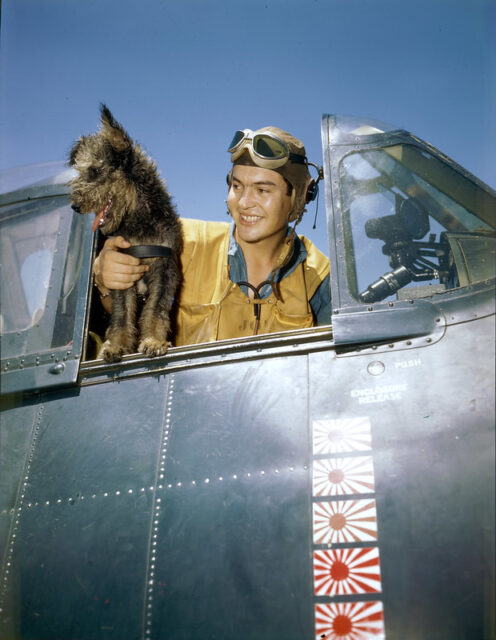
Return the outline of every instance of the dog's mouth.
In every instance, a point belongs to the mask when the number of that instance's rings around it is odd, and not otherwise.
[[[113,203],[111,196],[107,203],[97,214],[94,220],[92,229],[94,233],[98,228],[102,227],[105,223]]]

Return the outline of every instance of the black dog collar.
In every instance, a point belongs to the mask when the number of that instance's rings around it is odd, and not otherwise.
[[[119,251],[137,258],[163,257],[176,258],[175,252],[171,248],[157,245],[136,245],[128,248],[119,248]]]

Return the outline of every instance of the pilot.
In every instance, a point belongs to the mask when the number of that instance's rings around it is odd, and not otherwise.
[[[183,281],[178,300],[173,343],[178,346],[307,327],[330,323],[331,307],[329,261],[309,240],[296,234],[294,228],[300,222],[307,203],[314,197],[316,186],[310,175],[304,145],[297,139],[277,127],[266,127],[253,132],[249,130],[237,131],[228,149],[233,166],[227,177],[228,187],[228,212],[234,221],[227,223],[183,219],[184,248],[181,257]],[[111,312],[111,289],[127,289],[141,278],[147,267],[136,258],[118,251],[131,245],[121,237],[109,237],[94,264],[95,283],[106,311]]]

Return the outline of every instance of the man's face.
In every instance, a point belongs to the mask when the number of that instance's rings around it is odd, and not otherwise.
[[[233,169],[231,186],[229,190],[227,203],[236,225],[236,237],[238,241],[249,243],[256,243],[273,238],[284,238],[289,214],[291,207],[291,197],[287,193],[287,184],[280,174],[271,170],[253,166],[235,165]]]

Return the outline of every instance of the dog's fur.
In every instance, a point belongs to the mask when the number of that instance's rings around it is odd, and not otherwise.
[[[171,308],[180,283],[179,255],[182,248],[181,224],[164,183],[158,176],[155,165],[138,145],[134,143],[106,106],[101,104],[101,127],[97,134],[82,137],[74,144],[70,152],[69,164],[75,168],[78,175],[71,182],[71,203],[74,210],[82,214],[97,212],[94,229],[98,227],[104,235],[121,235],[133,245],[150,244],[168,247],[174,251],[177,259],[160,257],[142,259],[150,267],[141,280],[128,290],[112,290],[112,316],[99,357],[111,362],[120,360],[124,354],[135,353],[137,344],[140,352],[151,356],[164,354],[169,346],[167,339],[170,328]],[[138,294],[146,294],[146,299],[139,321],[139,341],[137,324]]]

